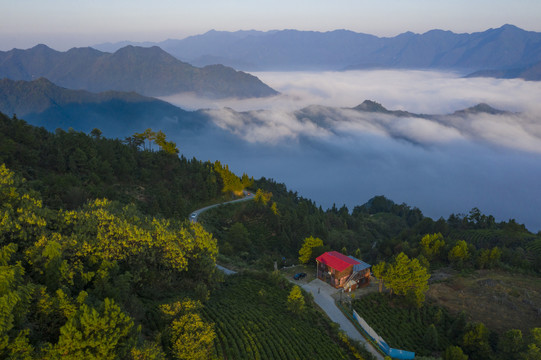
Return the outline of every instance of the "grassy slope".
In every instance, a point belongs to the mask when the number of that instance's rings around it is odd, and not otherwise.
[[[466,276],[456,276],[448,280],[431,285],[427,296],[454,313],[464,310],[469,316],[470,321],[478,321],[482,322],[492,329],[501,332],[511,329],[520,329],[525,333],[533,327],[538,327],[541,322],[541,316],[539,312],[541,308],[541,278],[534,276],[530,276],[495,270],[480,270]]]

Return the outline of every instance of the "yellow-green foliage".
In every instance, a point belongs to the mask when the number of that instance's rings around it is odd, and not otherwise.
[[[60,330],[60,336],[58,341],[51,353],[53,358],[72,359],[110,359],[122,357],[129,349],[124,345],[127,340],[135,335],[132,330],[134,326],[133,320],[116,305],[113,300],[106,298],[99,311],[83,303],[78,312],[72,317],[68,321]]]
[[[0,164],[0,358],[98,359],[135,358],[163,359],[165,355],[159,342],[138,343],[138,328],[147,321],[144,317],[145,312],[156,313],[161,290],[174,294],[190,292],[195,278],[204,290],[210,277],[214,271],[217,249],[217,242],[200,224],[145,217],[132,206],[125,206],[103,199],[92,200],[79,210],[68,211],[43,208],[37,194],[32,194],[24,189],[24,181]],[[173,319],[170,326],[173,336],[173,343],[185,343],[183,331],[189,334],[197,330],[203,339],[197,346],[203,348],[213,341],[211,323],[199,328],[198,315],[189,313]],[[153,320],[154,329],[164,333],[168,325]],[[138,292],[144,292],[149,305],[141,303]],[[179,353],[178,346],[172,352]]]
[[[10,241],[21,242],[31,241],[31,238],[37,235],[46,226],[46,222],[42,215],[42,203],[26,192],[21,192],[20,188],[23,184],[23,180],[19,178],[12,172],[6,168],[4,164],[0,164],[0,245],[5,244]]]
[[[32,288],[33,286],[24,284],[24,270],[20,262],[14,262],[10,259],[17,250],[17,246],[12,243],[0,249],[0,358],[4,358],[13,351],[14,346],[20,347],[21,343],[27,344],[27,334],[23,331],[17,330],[17,325],[24,319],[24,315],[28,310]]]
[[[311,260],[312,256],[312,252],[313,248],[323,246],[323,241],[319,238],[315,238],[311,236],[304,239],[304,243],[299,251],[299,261],[304,264],[308,263]]]
[[[280,214],[280,213],[277,206],[276,202],[273,202],[271,206],[271,211],[272,211],[274,215],[279,216]]]
[[[449,251],[448,256],[449,261],[454,263],[461,262],[468,259],[470,255],[466,241],[462,240],[459,240],[453,248]]]
[[[209,358],[214,340],[216,336],[213,325],[203,321],[197,310],[201,308],[201,303],[191,300],[170,304],[162,305],[161,310],[166,316],[173,319],[170,326],[170,350],[175,359],[187,360],[191,359],[198,360],[204,360]]]
[[[147,140],[149,145],[148,147],[151,151],[151,142],[154,141],[159,146],[161,150],[167,153],[175,155],[179,153],[176,143],[166,140],[166,135],[160,129],[156,134],[150,127],[141,133],[136,133],[131,137],[137,141],[137,144],[142,144],[144,147],[144,141]]]
[[[305,304],[304,296],[303,295],[299,286],[295,285],[292,289],[288,297],[287,302],[287,306],[290,311],[296,314],[297,314],[303,311]]]
[[[372,271],[374,275],[378,280],[379,284],[379,292],[382,292],[382,289],[385,278],[387,264],[384,261],[372,266]]]
[[[243,190],[253,184],[253,179],[249,179],[244,173],[242,179],[237,176],[232,172],[229,169],[228,165],[223,166],[219,161],[216,161],[214,165],[214,171],[219,174],[223,182],[223,186],[222,190],[224,193],[231,192],[238,194],[241,194]]]
[[[77,256],[94,256],[111,261],[121,261],[135,257],[142,256],[150,263],[165,265],[169,268],[181,271],[187,269],[189,258],[196,259],[202,251],[208,254],[214,262],[217,254],[217,243],[198,223],[190,223],[185,226],[173,227],[168,220],[161,220],[153,219],[150,224],[134,224],[125,218],[121,212],[118,216],[110,211],[112,204],[107,200],[98,200],[88,204],[82,211],[71,211],[63,213],[66,225],[70,226],[79,235]]]
[[[478,267],[482,269],[486,267],[491,268],[495,266],[500,260],[502,253],[502,251],[497,247],[495,247],[491,249],[483,249],[481,250],[477,259],[477,263]]]
[[[441,249],[445,244],[442,233],[437,233],[435,234],[427,234],[421,239],[420,244],[424,255],[430,260],[431,260],[438,255]]]
[[[396,258],[393,264],[391,264],[386,272],[385,276],[387,289],[388,288],[397,295],[413,295],[413,300],[417,306],[421,306],[425,299],[425,294],[428,289],[428,279],[431,277],[426,268],[421,265],[418,259],[409,259],[407,255],[401,252]]]
[[[260,189],[258,189],[254,197],[254,201],[261,204],[266,205],[270,200],[272,196],[272,193],[270,192],[266,192]]]

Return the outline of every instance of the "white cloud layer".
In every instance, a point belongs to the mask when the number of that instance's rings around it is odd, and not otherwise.
[[[527,114],[493,114],[481,113],[464,115],[436,116],[432,118],[417,116],[399,116],[359,111],[351,109],[326,107],[313,105],[299,111],[267,110],[236,112],[229,108],[205,111],[217,125],[251,143],[267,143],[274,144],[294,140],[298,141],[300,137],[325,138],[329,141],[339,142],[345,137],[368,135],[375,135],[404,140],[422,146],[434,147],[460,141],[469,141],[488,145],[541,154],[541,119],[537,120]]]
[[[216,109],[227,107],[240,111],[267,109],[297,110],[310,105],[321,105],[339,107],[353,107],[368,99],[381,103],[389,109],[406,110],[416,113],[430,113],[435,114],[448,113],[480,103],[487,103],[494,107],[516,112],[541,111],[541,103],[538,98],[541,93],[541,83],[525,81],[518,79],[462,78],[464,74],[430,71],[375,70],[369,71],[323,72],[261,72],[252,74],[282,94],[278,96],[262,99],[239,100],[235,99],[215,100],[202,99],[184,95],[173,95],[162,99],[184,108],[192,110],[204,108]]]
[[[408,71],[358,71],[329,73],[258,73],[261,79],[283,94],[277,97],[248,101],[201,102],[195,105],[205,108],[218,128],[208,133],[179,139],[184,155],[226,162],[234,172],[273,178],[325,207],[345,204],[351,209],[376,195],[384,195],[396,201],[419,207],[426,215],[436,218],[459,212],[465,213],[475,206],[501,220],[515,218],[534,231],[541,230],[541,189],[538,183],[541,173],[541,104],[538,100],[541,89],[541,82],[528,82],[520,80],[466,79],[451,73]],[[361,112],[351,109],[366,99],[377,101],[390,110],[404,110],[421,114],[448,114],[483,102],[510,113],[491,115],[486,113],[428,118],[420,116],[398,117],[386,114]]]

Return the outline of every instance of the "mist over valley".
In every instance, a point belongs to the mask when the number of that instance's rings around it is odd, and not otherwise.
[[[487,2],[455,1],[246,1],[47,1],[5,1],[0,46],[0,358],[103,359],[447,359],[495,360],[538,359],[541,352],[541,63],[541,2],[500,0]]]
[[[534,82],[482,78],[466,79],[457,73],[389,70],[378,71],[257,73],[258,77],[282,94],[266,99],[206,101],[200,98],[193,104],[188,96],[166,97],[168,101],[185,108],[201,107],[211,123],[197,134],[180,130],[174,134],[185,156],[226,162],[235,172],[272,178],[325,207],[346,205],[350,210],[376,195],[384,195],[396,201],[419,207],[427,216],[447,218],[451,213],[466,213],[475,206],[500,220],[516,219],[533,231],[541,229],[537,210],[541,197],[541,191],[536,184],[541,175],[541,126],[537,115],[541,109],[536,97],[541,91],[541,84]],[[353,109],[367,98],[376,101],[389,111],[363,111]],[[490,107],[475,107],[483,102]],[[400,116],[389,110],[401,110]]]

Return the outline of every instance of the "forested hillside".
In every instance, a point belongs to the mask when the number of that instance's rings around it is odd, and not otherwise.
[[[325,320],[317,320],[310,298],[300,294],[302,305],[290,305],[294,289],[276,274],[247,274],[226,278],[214,269],[216,260],[240,269],[272,270],[276,261],[280,266],[298,263],[301,249],[311,242],[315,245],[303,253],[302,261],[309,263],[326,250],[337,250],[372,263],[375,276],[395,294],[390,301],[374,298],[382,317],[395,307],[394,315],[423,319],[410,343],[422,354],[443,354],[444,347],[461,346],[471,359],[498,358],[508,336],[532,329],[532,337],[516,346],[523,353],[537,351],[534,328],[538,301],[536,282],[530,280],[531,286],[508,285],[508,274],[519,273],[537,280],[541,267],[541,235],[532,233],[512,219],[502,223],[474,208],[467,214],[455,214],[436,220],[423,216],[421,210],[378,196],[350,210],[343,206],[325,210],[274,180],[235,176],[225,164],[190,160],[178,155],[177,145],[166,140],[166,134],[148,129],[122,140],[102,138],[99,128],[89,134],[58,129],[55,134],[0,113],[0,271],[3,279],[0,289],[0,355],[5,358],[166,358],[193,359],[219,358],[302,354],[311,359],[317,354],[340,353],[343,358],[368,357]],[[461,322],[455,337],[442,333],[439,345],[418,345],[423,334],[420,328],[427,326],[424,285],[414,292],[397,288],[394,280],[398,268],[409,264],[433,276],[427,301],[453,314],[446,323]],[[475,302],[479,295],[465,286],[499,286],[489,292],[512,316],[488,329],[476,325],[483,311],[463,319],[458,314],[466,300],[455,305],[446,289],[460,289]],[[293,345],[280,337],[280,331],[260,332],[268,314],[274,318],[285,316],[301,337],[331,339]],[[247,187],[255,191],[254,201],[219,207],[201,214],[201,225],[186,222],[188,213],[205,205],[230,199]],[[238,308],[249,309],[259,325],[238,314]],[[466,340],[477,331],[484,330],[481,340]],[[400,335],[388,332],[390,338],[400,342]],[[490,269],[501,273],[478,273]],[[270,340],[275,346],[263,345]]]
[[[22,120],[0,115],[0,323],[0,358],[25,359],[203,359],[272,357],[276,354],[286,354],[286,358],[313,358],[335,353],[346,359],[361,358],[362,349],[351,343],[327,320],[317,313],[310,299],[299,292],[295,300],[299,305],[291,309],[288,293],[293,286],[278,274],[248,274],[226,278],[214,268],[218,251],[216,239],[200,225],[186,221],[186,214],[203,205],[225,200],[233,196],[229,192],[254,182],[245,175],[241,179],[232,174],[226,165],[206,163],[177,156],[175,145],[165,140],[165,134],[148,129],[122,141],[102,138],[97,128],[89,135],[72,130],[53,133],[29,125]],[[278,314],[308,342],[301,344],[292,337],[285,343],[279,332],[245,331],[246,318],[238,316],[238,307],[245,307],[247,289],[261,302],[253,311],[262,325],[273,321],[266,314]],[[266,343],[274,343],[272,347],[263,349],[255,348]]]
[[[159,150],[159,146],[155,143],[131,136],[124,140],[103,138],[98,128],[89,135],[71,130],[66,131],[59,129],[54,133],[29,125],[25,121],[0,114],[0,162],[24,177],[32,188],[40,192],[45,204],[54,208],[76,209],[86,203],[87,200],[104,197],[126,203],[135,203],[139,209],[150,215],[160,214],[169,217],[186,217],[189,212],[222,196],[222,179],[213,170],[214,165],[208,162],[204,163],[195,159],[190,160],[164,151],[140,151],[145,148]]]
[[[435,220],[424,216],[420,209],[411,207],[406,204],[397,204],[383,196],[376,196],[364,205],[355,206],[351,211],[344,206],[339,208],[335,206],[325,210],[294,192],[288,191],[284,185],[265,178],[256,180],[254,187],[262,189],[270,198],[268,202],[258,201],[237,206],[215,209],[202,216],[203,223],[217,237],[221,249],[220,253],[234,261],[241,261],[247,263],[259,263],[268,269],[273,261],[285,258],[287,263],[296,263],[299,250],[307,236],[323,238],[324,246],[315,251],[312,258],[327,250],[337,250],[358,256],[371,263],[391,259],[402,251],[411,257],[421,256],[435,268],[451,265],[474,268],[483,268],[497,264],[502,267],[537,273],[541,272],[541,252],[539,248],[541,237],[528,231],[524,226],[511,219],[506,222],[496,222],[493,216],[482,214],[476,207],[467,214],[451,214],[448,219]],[[421,240],[426,234],[440,234],[444,242],[437,256],[428,255],[424,252]],[[461,240],[465,242],[469,254],[460,262],[449,259],[448,254]],[[490,263],[486,255],[495,247],[499,255],[498,261]]]
[[[541,236],[530,232],[514,220],[500,222],[474,208],[467,214],[452,214],[446,219],[435,220],[424,216],[420,210],[404,204],[396,204],[383,196],[377,196],[350,211],[346,207],[323,209],[272,180],[260,179],[254,183],[259,189],[254,202],[214,209],[203,215],[200,221],[216,236],[220,250],[219,260],[239,268],[251,267],[272,270],[275,260],[280,266],[305,263],[304,267],[296,266],[293,271],[313,272],[316,257],[326,251],[333,250],[355,257],[372,264],[372,271],[381,293],[367,295],[362,291],[347,301],[393,346],[413,351],[418,355],[436,359],[536,359],[541,350],[541,330],[539,326],[541,295],[539,276],[541,269]]]
[[[1,315],[0,330],[0,357],[26,359],[35,358],[159,358],[165,356],[162,348],[172,355],[183,350],[175,344],[186,331],[181,325],[184,318],[199,319],[197,302],[191,299],[206,295],[208,285],[213,281],[217,248],[215,239],[198,224],[189,224],[180,220],[147,217],[134,206],[98,199],[89,202],[75,210],[55,210],[42,205],[39,194],[30,189],[20,176],[0,165],[0,198],[2,217],[0,228],[0,271],[1,275],[0,300]],[[196,331],[203,332],[212,330],[211,324],[198,322]],[[213,337],[201,338],[201,346],[211,348]],[[154,341],[154,336],[158,331],[165,336],[158,341]]]

